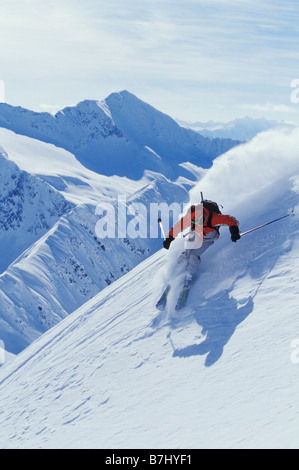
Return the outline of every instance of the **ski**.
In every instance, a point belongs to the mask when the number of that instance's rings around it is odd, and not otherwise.
[[[156,308],[162,311],[163,310],[166,308],[167,300],[168,295],[171,287],[170,284],[168,284],[163,293],[161,297],[157,303],[156,306]]]
[[[179,310],[184,307],[187,301],[188,296],[191,286],[192,280],[189,276],[188,278],[185,278],[185,279],[182,290],[181,290],[175,309],[178,310]]]

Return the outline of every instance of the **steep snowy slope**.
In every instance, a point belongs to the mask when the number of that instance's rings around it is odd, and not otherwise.
[[[297,398],[298,368],[294,346],[298,344],[299,326],[298,306],[299,248],[298,238],[299,166],[297,155],[298,131],[288,134],[272,134],[233,151],[217,160],[191,197],[202,189],[223,200],[226,212],[233,212],[239,218],[241,229],[245,230],[295,209],[295,215],[245,236],[236,244],[231,243],[228,230],[223,227],[221,238],[204,256],[185,309],[177,314],[173,310],[177,289],[172,290],[168,310],[162,315],[155,310],[155,303],[167,278],[175,273],[173,257],[178,253],[181,240],[172,245],[170,252],[158,252],[102,292],[32,344],[15,359],[0,370],[1,415],[0,440],[2,448],[92,447],[105,448],[198,448],[208,447],[259,448],[298,448],[299,407]],[[286,162],[281,161],[281,155],[286,155]],[[215,189],[216,181],[223,182]],[[272,150],[270,157],[266,151]]]
[[[68,200],[74,204],[97,204],[101,198],[109,198],[114,197],[118,194],[130,195],[143,187],[147,183],[148,177],[138,182],[132,181],[125,177],[114,176],[113,178],[98,174],[87,169],[80,163],[73,154],[59,147],[34,139],[24,136],[0,127],[0,148],[7,159],[13,162],[22,170],[39,177],[58,191]]]
[[[184,202],[188,200],[188,193],[183,184],[170,182],[162,175],[146,172],[144,178],[138,182],[116,176],[110,177],[97,174],[83,167],[72,154],[65,150],[12,132],[5,129],[0,129],[0,141],[2,148],[0,181],[1,185],[0,246],[1,259],[0,294],[0,337],[9,352],[15,354],[19,352],[42,333],[71,313],[109,284],[123,275],[159,248],[161,242],[157,239],[98,239],[95,228],[100,217],[95,213],[102,202],[117,203],[118,196],[127,197],[128,207],[141,201],[147,208],[150,202],[161,203]]]
[[[180,175],[194,178],[194,175],[178,165],[187,161],[201,167],[210,167],[214,158],[237,144],[235,141],[217,139],[213,140],[201,136],[192,130],[184,129],[169,117],[143,102],[127,91],[110,95],[106,100],[100,102],[89,100],[80,103],[76,106],[63,109],[54,116],[46,113],[37,113],[21,108],[16,108],[6,104],[0,104],[0,127],[12,130],[17,133],[50,143],[71,151],[83,165],[94,171],[108,176],[115,175],[124,176],[136,180],[140,179],[146,170],[155,171],[175,180]]]
[[[20,255],[35,242],[51,229],[61,216],[68,213],[72,208],[72,204],[67,201],[61,194],[48,184],[39,178],[24,171],[20,170],[18,166],[8,159],[8,156],[0,146],[0,254],[0,274]]]
[[[161,239],[125,238],[100,239],[96,234],[96,226],[99,219],[94,205],[79,205],[58,222],[49,232],[26,251],[0,276],[0,319],[1,339],[5,342],[7,350],[11,353],[17,354],[40,335],[94,296],[101,290],[129,271],[161,246]],[[186,190],[166,181],[160,180],[128,198],[128,208],[132,204],[140,202],[147,204],[149,200],[158,203],[162,200],[172,204],[174,195],[182,202],[188,199]]]
[[[57,224],[43,237],[18,258],[0,277],[0,287],[1,337],[5,344],[8,351],[15,354],[19,352],[44,332],[71,313],[95,295],[102,289],[130,270],[150,254],[150,248],[146,242],[123,240],[99,240],[94,233],[97,220],[94,206],[83,206],[77,207],[65,217],[61,218]]]

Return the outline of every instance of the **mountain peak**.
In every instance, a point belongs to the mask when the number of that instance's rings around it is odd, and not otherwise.
[[[136,100],[141,101],[137,96],[127,90],[121,90],[123,91],[115,92],[111,93],[106,99],[107,100],[116,99],[121,100],[119,99],[126,100]]]
[[[168,178],[175,180],[181,175],[193,179],[194,175],[182,168],[179,164],[189,161],[195,165],[206,168],[210,166],[214,158],[238,144],[238,142],[214,140],[205,138],[193,131],[182,128],[174,119],[141,100],[127,90],[110,94],[105,100],[100,101],[88,99],[81,101],[77,105],[65,107],[54,116],[46,113],[39,113],[14,107],[0,108],[0,126],[13,131],[19,134],[53,144],[72,152],[81,163],[90,170],[109,176],[114,175],[125,176],[135,180],[141,179],[146,170],[162,173]]]
[[[162,113],[152,106],[139,98],[137,96],[126,90],[121,91],[113,93],[108,96],[104,101],[109,107],[116,110],[125,109],[129,109],[133,110],[138,113],[141,109],[145,109],[149,112]],[[168,116],[169,120],[171,118]]]
[[[60,114],[60,113],[65,114],[71,113],[82,112],[87,113],[95,111],[99,106],[100,101],[90,99],[86,99],[77,103],[76,105],[71,106],[67,106],[61,110],[56,113],[56,116]]]

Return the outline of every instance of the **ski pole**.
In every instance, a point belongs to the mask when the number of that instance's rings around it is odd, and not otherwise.
[[[264,227],[271,224],[275,222],[283,219],[288,217],[293,214],[291,213],[286,215],[271,221],[261,225],[249,230],[244,232],[240,234],[241,237],[247,234]]]
[[[160,225],[161,232],[165,241],[166,238],[165,233],[163,227],[161,218],[159,218],[158,221],[159,227]]]

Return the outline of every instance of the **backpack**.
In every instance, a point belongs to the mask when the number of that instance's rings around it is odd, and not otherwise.
[[[212,225],[211,220],[212,222],[213,213],[221,214],[220,208],[216,202],[208,200],[203,200],[203,207],[209,211],[209,216],[206,225],[210,228],[214,229],[219,232],[219,228]]]
[[[216,202],[209,200],[203,200],[202,203],[204,208],[208,210],[209,212],[209,216],[207,221],[206,222],[206,226],[215,230],[219,232],[219,228],[212,225],[211,220],[212,222],[213,213],[221,214],[220,208]],[[195,206],[191,206],[191,215],[193,211],[194,213],[195,211]],[[193,225],[192,230],[196,229],[195,228],[195,222],[193,222]],[[192,221],[192,216],[191,219]]]

